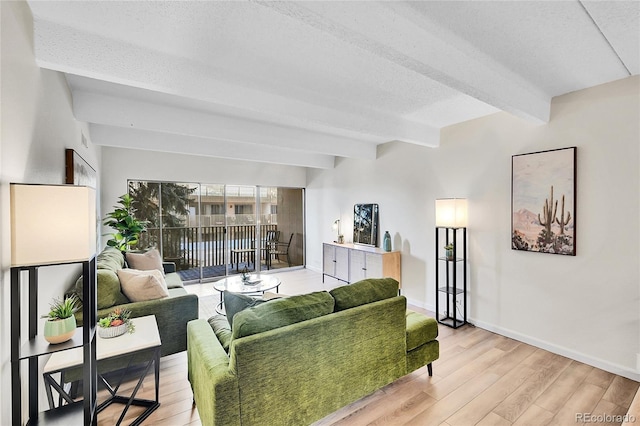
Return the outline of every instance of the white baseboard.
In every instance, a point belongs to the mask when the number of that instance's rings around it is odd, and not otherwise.
[[[614,363],[590,356],[574,350],[542,340],[502,327],[470,318],[469,322],[480,328],[517,340],[548,351],[592,366],[635,381],[640,381],[640,372],[634,370]]]
[[[407,304],[410,305],[424,309],[433,312],[435,312],[434,307],[427,304],[422,301],[414,299],[407,297]]]

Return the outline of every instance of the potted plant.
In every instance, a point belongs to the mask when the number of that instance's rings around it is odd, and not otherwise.
[[[130,320],[131,310],[124,308],[115,308],[109,315],[103,318],[98,321],[98,335],[103,338],[110,338],[120,336],[126,332],[133,333],[135,330],[135,324]]]
[[[453,260],[454,255],[453,252],[454,246],[451,242],[444,247],[445,249],[445,253],[447,261],[448,260]]]
[[[114,247],[123,252],[127,251],[130,247],[138,243],[139,237],[141,233],[146,231],[147,222],[138,220],[134,216],[135,210],[132,205],[133,199],[129,194],[125,194],[119,197],[119,204],[122,206],[114,206],[114,210],[106,215],[105,224],[117,231],[113,233],[111,239],[107,241],[107,246]]]
[[[42,317],[47,319],[44,326],[44,337],[50,344],[57,344],[65,342],[72,338],[76,330],[76,319],[74,315],[79,309],[79,301],[76,295],[72,294],[63,300],[58,299],[54,299],[50,306],[50,313]]]

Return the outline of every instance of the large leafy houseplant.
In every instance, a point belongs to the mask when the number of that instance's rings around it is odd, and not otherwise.
[[[146,231],[146,221],[137,220],[134,215],[136,210],[132,207],[133,199],[129,194],[125,194],[119,197],[119,202],[120,206],[114,206],[114,210],[108,214],[104,224],[116,230],[107,242],[107,246],[114,247],[123,252],[127,251],[130,247],[137,244],[141,233]]]

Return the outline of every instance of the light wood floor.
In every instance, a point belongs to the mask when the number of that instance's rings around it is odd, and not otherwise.
[[[314,426],[375,424],[394,425],[436,425],[449,426],[464,425],[572,425],[586,423],[575,417],[583,413],[595,415],[624,416],[639,388],[639,383],[481,329],[468,326],[455,330],[440,325],[440,359],[434,363],[434,377],[429,377],[425,367],[332,414],[317,422]],[[192,405],[192,395],[187,378],[186,352],[161,359],[160,399],[161,405],[144,423],[150,425],[201,425],[197,410]],[[296,294],[324,289],[328,290],[339,285],[337,281],[327,278],[326,283],[322,283],[321,274],[303,269],[279,274],[283,282],[279,292],[286,294]],[[210,284],[188,286],[188,290],[201,295],[201,317],[208,317],[213,311],[217,295]],[[113,425],[119,416],[122,406],[114,405],[99,414],[99,425]],[[154,391],[153,377],[148,376],[138,396],[153,399]],[[132,406],[124,424],[128,424],[142,409]],[[133,388],[134,382],[127,382],[122,391]],[[621,424],[619,422],[595,422],[587,424]],[[640,413],[634,412],[636,417],[640,422]]]

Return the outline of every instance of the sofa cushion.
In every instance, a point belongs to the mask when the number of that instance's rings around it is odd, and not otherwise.
[[[223,292],[224,306],[227,320],[230,327],[233,328],[233,319],[236,314],[243,310],[266,302],[266,300],[256,298],[243,294],[226,290]]]
[[[173,272],[171,273],[166,273],[164,277],[165,281],[167,285],[167,288],[171,289],[172,288],[181,288],[183,287],[183,283],[178,273]]]
[[[121,288],[120,281],[115,271],[108,269],[98,269],[96,274],[97,282],[97,309],[102,309],[121,304],[129,303],[129,299],[122,293]],[[81,301],[83,297],[83,278],[81,275],[76,282],[75,288],[75,292]]]
[[[406,336],[407,352],[436,339],[438,335],[438,329],[436,320],[419,313],[407,309],[406,316]]]
[[[122,269],[124,265],[124,255],[118,250],[114,248],[108,247],[103,251],[97,255],[96,260],[97,265],[97,269],[109,269],[115,272],[119,269]]]
[[[390,298],[398,295],[399,287],[399,283],[395,279],[389,278],[382,278],[380,279],[367,279],[348,285],[338,287],[330,291],[331,296],[335,299],[335,312]]]
[[[207,320],[213,331],[226,352],[228,353],[230,344],[232,339],[232,333],[231,328],[228,321],[226,317],[222,315],[214,315]]]
[[[120,280],[122,291],[132,302],[140,302],[164,298],[169,296],[164,278],[161,272],[157,270],[151,270],[143,271],[125,268],[118,271],[117,275]]]
[[[157,270],[164,274],[164,270],[161,257],[157,249],[152,249],[143,253],[129,252],[126,253],[126,261],[129,267],[133,269],[142,270]]]
[[[232,337],[235,339],[282,327],[332,313],[334,308],[334,300],[329,293],[322,291],[301,295],[293,296],[277,299],[249,308],[237,313],[234,318],[234,325],[232,329]]]

